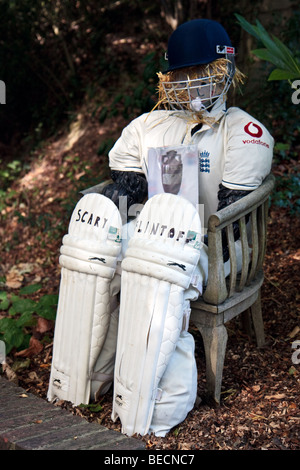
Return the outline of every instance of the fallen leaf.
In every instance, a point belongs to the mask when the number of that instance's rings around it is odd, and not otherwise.
[[[14,289],[16,288],[20,288],[22,284],[22,282],[24,278],[22,274],[15,268],[13,268],[7,273],[6,278],[6,286]]]
[[[19,263],[16,267],[20,273],[21,274],[31,273],[33,270],[35,266],[33,263]]]
[[[265,399],[269,400],[270,398],[270,400],[275,399],[282,399],[286,397],[286,395],[284,394],[274,394],[276,395],[271,395],[265,396]]]
[[[279,424],[278,424],[274,422],[270,422],[269,425],[273,428],[280,428]]]
[[[44,333],[51,330],[53,327],[53,322],[44,318],[40,317],[39,317],[37,322],[36,329],[35,327],[36,332],[43,334]]]
[[[298,372],[294,366],[291,366],[288,372],[290,374],[288,375],[292,375],[293,376],[298,374]]]
[[[20,357],[31,357],[35,355],[40,353],[43,349],[43,346],[40,341],[32,336],[29,343],[29,348],[26,349],[18,352],[15,355],[15,356]]]
[[[19,263],[11,268],[6,275],[6,286],[12,288],[20,288],[24,279],[24,274],[26,274],[30,273],[34,270],[37,265],[36,265],[32,263]]]
[[[298,333],[300,331],[300,327],[298,326],[297,326],[289,333],[288,337],[291,338],[295,337]]]
[[[297,409],[297,404],[293,402],[289,405],[289,408],[293,409]]]
[[[26,369],[30,366],[30,360],[31,359],[27,358],[24,360],[17,360],[13,363],[12,367],[13,371],[17,373],[18,372],[21,370]]]
[[[36,372],[34,371],[30,371],[32,372],[29,372],[28,376],[30,379],[30,380],[38,382],[39,380],[40,382],[40,380]]]
[[[190,450],[191,448],[191,444],[185,442],[183,443],[179,443],[178,448],[180,450]]]
[[[3,362],[2,367],[3,371],[5,374],[8,380],[9,381],[14,383],[18,385],[18,379],[16,374],[13,370],[8,364],[4,363]]]
[[[153,448],[151,447],[155,446],[156,443],[154,443],[150,440],[147,441],[147,447],[149,448]]]
[[[267,420],[267,418],[262,415],[257,414],[253,413],[250,413],[250,416],[252,420]]]

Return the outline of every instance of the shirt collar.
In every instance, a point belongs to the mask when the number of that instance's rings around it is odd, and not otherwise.
[[[202,126],[198,126],[196,122],[192,123],[192,127],[194,130],[193,134],[194,133],[201,131],[207,130],[207,129],[211,128],[212,125],[220,120],[226,112],[227,110],[227,106],[226,101],[224,101],[218,100],[213,107],[212,107],[210,111],[204,111],[205,116],[210,120],[212,120],[212,124],[211,125],[207,124],[202,124]],[[185,112],[181,110],[173,110],[168,112],[173,116],[177,116],[186,120],[188,120],[188,114]],[[194,128],[197,127],[196,129]]]
[[[218,100],[212,108],[210,112],[209,111],[209,116],[215,118],[216,122],[217,121],[226,113],[227,109],[227,105],[226,101]]]
[[[201,132],[206,130],[212,127],[216,122],[220,121],[223,116],[226,112],[227,110],[226,101],[222,102],[222,101],[219,102],[217,101],[210,111],[205,111],[205,117],[206,115],[209,120],[213,120],[211,124],[205,123],[204,122],[202,126],[195,124],[194,123],[193,128],[191,131],[193,136],[196,132]]]

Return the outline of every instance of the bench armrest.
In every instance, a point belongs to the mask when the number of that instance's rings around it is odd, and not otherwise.
[[[213,214],[209,217],[208,224],[208,281],[203,296],[204,301],[208,303],[217,305],[221,303],[236,291],[242,290],[243,286],[250,283],[262,268],[266,245],[267,219],[269,196],[274,186],[275,178],[271,173],[263,182],[261,186],[240,200]],[[238,221],[240,229],[240,237],[242,248],[242,269],[238,285],[237,281],[237,263],[234,246],[233,230],[232,223]],[[224,228],[226,230],[229,252],[231,271],[228,287],[225,279],[222,244],[222,237],[221,233]],[[250,220],[246,227],[246,216],[250,215]],[[248,249],[251,248],[251,257]]]

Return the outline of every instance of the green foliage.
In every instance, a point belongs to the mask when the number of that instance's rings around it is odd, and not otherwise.
[[[103,410],[103,407],[98,403],[92,403],[90,404],[80,404],[79,407],[83,409],[89,410],[91,412],[95,413],[99,412]]]
[[[133,78],[129,86],[125,89],[116,94],[110,107],[103,105],[98,117],[100,123],[104,123],[108,119],[113,119],[116,115],[121,115],[127,120],[149,111],[155,106],[155,96],[157,84],[157,74],[158,70],[162,69],[163,65],[160,59],[155,52],[146,55],[142,60],[143,72],[140,78]],[[109,138],[102,141],[97,151],[98,155],[107,155],[108,153],[115,143],[114,139]]]
[[[162,66],[160,59],[155,52],[153,52],[146,55],[141,62],[143,68],[143,72],[140,77],[133,74],[129,84],[119,92],[115,94],[112,105],[108,106],[104,105],[99,114],[99,120],[102,124],[107,119],[113,119],[114,116],[121,115],[128,120],[139,114],[151,111],[155,104],[155,96],[157,84],[157,73]],[[98,153],[101,154],[105,153],[110,149],[114,142],[110,141],[100,147]]]
[[[270,36],[260,22],[256,19],[256,26],[251,24],[239,14],[235,14],[240,24],[247,32],[253,36],[266,47],[261,49],[256,49],[251,52],[259,58],[271,63],[277,67],[269,75],[268,80],[291,80],[300,78],[300,62],[290,50],[280,39],[273,35]]]
[[[277,206],[285,208],[293,215],[300,215],[300,196],[299,177],[297,173],[296,163],[298,159],[297,150],[297,143],[300,131],[299,120],[299,108],[291,99],[293,91],[290,81],[300,77],[300,66],[298,45],[300,32],[299,23],[300,15],[296,13],[287,22],[280,32],[285,41],[283,42],[273,35],[270,36],[257,19],[256,26],[249,23],[240,15],[235,15],[239,22],[240,26],[255,38],[259,44],[263,44],[265,49],[258,48],[251,51],[258,57],[263,60],[256,86],[256,99],[250,98],[249,110],[268,127],[275,140],[274,155],[274,166],[281,168],[276,173],[276,186],[272,196],[272,203]],[[275,65],[277,69],[270,71],[270,64]],[[261,80],[262,75],[268,77],[267,81]]]
[[[13,349],[20,350],[28,347],[29,341],[31,336],[30,331],[37,321],[38,316],[50,320],[55,320],[58,296],[54,294],[44,295],[38,300],[33,300],[25,296],[33,294],[42,288],[40,284],[33,284],[20,289],[19,295],[11,294],[5,291],[0,291],[0,310],[5,312],[5,317],[0,319],[0,340],[4,341],[6,345],[6,351],[8,355]]]
[[[0,197],[4,194],[6,190],[13,181],[17,178],[20,173],[22,168],[22,164],[20,160],[15,159],[11,161],[7,162],[5,162],[0,158]]]
[[[109,138],[104,140],[103,140],[100,145],[97,152],[98,155],[107,155],[110,150],[113,146],[115,142],[114,139]]]
[[[70,2],[66,0],[23,0],[22,2],[12,1],[0,1],[0,79],[6,83],[6,105],[0,107],[1,140],[9,143],[13,135],[25,139],[32,146],[38,143],[45,135],[54,134],[61,122],[67,122],[80,101],[98,89],[108,89],[116,86],[121,76],[125,74],[130,76],[139,75],[138,55],[133,47],[129,52],[112,43],[120,31],[134,35],[145,30],[145,24],[141,21],[129,24],[129,17],[142,18],[151,10],[152,17],[157,12],[159,17],[160,5],[147,5],[148,1],[123,0],[119,2],[103,0],[99,3],[97,0]]]
[[[291,175],[277,176],[276,181],[276,186],[274,191],[272,195],[272,201],[276,206],[285,208],[289,210],[292,215],[300,215],[300,175],[296,174]]]

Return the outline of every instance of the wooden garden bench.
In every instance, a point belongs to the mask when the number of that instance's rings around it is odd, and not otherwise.
[[[260,292],[264,280],[263,267],[267,236],[267,220],[269,197],[274,185],[275,177],[270,174],[264,181],[260,187],[238,201],[210,216],[208,223],[208,276],[207,285],[201,298],[191,304],[191,321],[199,330],[203,339],[206,361],[206,384],[208,394],[216,403],[220,403],[221,387],[227,339],[226,323],[241,314],[248,324],[252,321],[258,347],[262,347],[265,342],[261,305]],[[239,220],[240,237],[242,248],[242,271],[237,274],[237,262],[234,247],[232,223]],[[231,271],[229,276],[225,278],[222,248],[221,231],[226,230],[229,251]],[[246,219],[249,215],[248,230],[246,226]],[[248,252],[251,245],[251,253]]]

